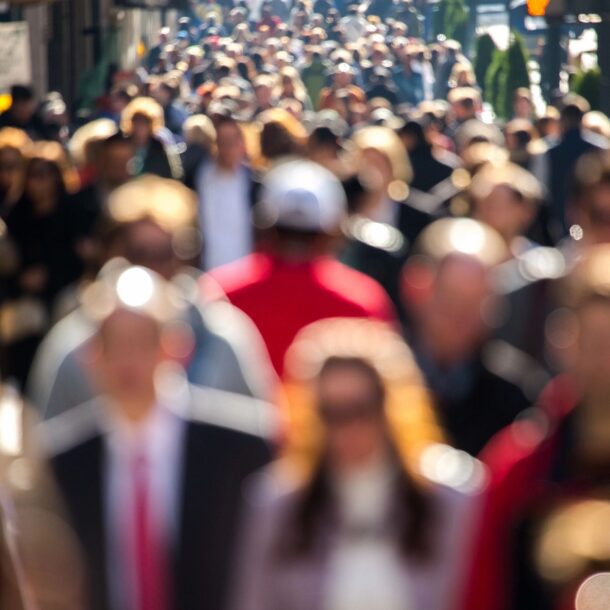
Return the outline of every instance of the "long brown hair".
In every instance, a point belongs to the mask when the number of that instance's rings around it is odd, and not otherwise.
[[[325,452],[324,427],[317,414],[314,386],[319,377],[337,366],[355,366],[371,379],[388,432],[389,444],[399,471],[395,484],[397,514],[392,516],[398,528],[399,546],[404,556],[424,560],[432,554],[431,533],[435,515],[434,503],[420,468],[422,453],[429,447],[444,440],[436,420],[429,394],[409,347],[392,328],[381,322],[358,319],[327,319],[313,324],[301,331],[287,354],[285,392],[287,407],[287,435],[283,459],[277,463],[278,469],[301,482],[298,501],[287,525],[286,534],[278,548],[278,559],[302,557],[314,551],[323,520],[333,511],[333,499]]]
[[[327,458],[323,454],[309,481],[300,493],[300,497],[290,517],[286,534],[281,541],[278,550],[278,559],[288,560],[310,555],[315,551],[325,518],[332,517],[335,509],[331,480],[330,482]],[[423,561],[429,559],[433,550],[431,535],[435,514],[433,500],[421,483],[417,481],[403,468],[399,468],[398,475],[394,482],[395,509],[391,515],[392,520],[397,526],[397,537],[399,549],[403,557]],[[331,357],[325,361],[319,377],[339,368],[353,368],[369,378],[376,404],[382,417],[386,398],[386,393],[383,380],[374,367],[363,359],[350,357]],[[400,464],[400,458],[392,446],[391,452],[396,464]]]

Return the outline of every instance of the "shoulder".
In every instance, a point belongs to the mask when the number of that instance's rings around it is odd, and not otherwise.
[[[260,513],[277,514],[286,512],[299,501],[304,487],[302,483],[281,460],[277,460],[260,470],[249,478],[244,488],[244,500],[251,510]]]
[[[232,294],[249,288],[256,285],[267,276],[270,270],[271,266],[269,259],[264,254],[253,254],[237,261],[221,267],[210,273],[209,276],[217,282],[230,300]]]
[[[318,262],[317,269],[317,276],[323,286],[330,289],[349,296],[351,300],[363,306],[367,306],[373,301],[386,297],[382,287],[372,278],[361,272],[351,268],[337,260],[328,258]]]
[[[538,397],[541,390],[550,380],[548,372],[531,356],[505,341],[497,339],[489,342],[483,352],[482,360],[484,368],[507,386],[511,386],[515,391],[519,391],[532,404]]]
[[[98,399],[94,399],[48,420],[40,425],[40,435],[43,446],[48,456],[53,459],[70,453],[89,441],[101,436],[100,423],[100,413],[103,407]]]
[[[190,386],[190,399],[188,416],[190,421],[195,424],[204,424],[225,432],[229,434],[245,435],[269,442],[273,442],[279,435],[280,424],[277,408],[269,403],[250,397],[220,390]]]

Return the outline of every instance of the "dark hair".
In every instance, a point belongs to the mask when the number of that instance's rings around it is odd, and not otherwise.
[[[13,85],[10,90],[11,97],[13,103],[18,102],[28,102],[35,99],[34,89],[30,86],[22,85]]]
[[[333,518],[334,504],[332,494],[332,488],[326,459],[322,458],[309,483],[302,492],[298,502],[288,519],[285,535],[279,543],[277,555],[278,561],[294,560],[315,552],[320,538],[322,523],[325,518]],[[395,512],[392,516],[392,522],[398,525],[398,541],[402,556],[423,561],[429,560],[433,553],[432,535],[434,516],[434,507],[431,498],[409,474],[405,469],[401,468],[400,473],[395,482]],[[322,376],[337,368],[350,367],[356,368],[371,379],[373,395],[379,402],[379,409],[382,414],[385,401],[385,385],[379,374],[373,366],[361,358],[332,357],[327,360],[319,374]],[[395,454],[395,460],[399,463],[399,457]]]
[[[53,160],[38,156],[34,156],[27,161],[24,176],[24,184],[26,184],[30,178],[33,167],[37,164],[42,164],[50,169],[53,177],[57,194],[57,201],[60,203],[64,201],[67,196],[68,191],[62,170],[58,163]]]

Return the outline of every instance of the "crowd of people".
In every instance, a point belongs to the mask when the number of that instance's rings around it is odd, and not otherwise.
[[[485,104],[470,62],[455,40],[425,41],[426,22],[412,1],[266,0],[255,6],[243,0],[189,0],[189,10],[171,27],[164,27],[136,70],[111,72],[108,89],[87,121],[75,120],[58,92],[38,100],[33,88],[15,84],[10,108],[0,115],[0,446],[0,606],[10,608],[121,610],[568,610],[583,579],[610,566],[610,549],[602,538],[610,516],[610,120],[577,95],[567,94],[541,112],[528,88],[514,91],[513,117],[500,123]]]

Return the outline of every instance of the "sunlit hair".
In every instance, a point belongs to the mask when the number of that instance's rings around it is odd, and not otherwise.
[[[19,159],[19,166],[16,170],[15,177],[11,184],[8,192],[4,194],[5,199],[5,203],[12,203],[19,198],[23,184],[23,177],[27,161],[32,151],[33,144],[28,135],[23,130],[9,127],[0,130],[0,156],[5,153],[16,154]]]
[[[367,150],[375,150],[384,155],[390,164],[394,180],[407,183],[411,181],[413,173],[410,161],[405,149],[398,135],[390,127],[375,126],[360,128],[352,137],[352,142],[358,155]]]
[[[299,154],[304,150],[308,135],[306,129],[298,119],[285,109],[279,108],[272,108],[260,114],[258,123],[260,142],[261,163],[264,167],[274,160],[282,156]]]
[[[42,161],[51,164],[57,168],[61,183],[59,187],[67,193],[75,193],[80,187],[80,182],[78,174],[74,167],[65,150],[59,143],[52,141],[41,141],[33,144],[31,148],[30,153],[25,172],[25,180],[27,181],[30,168],[35,162]]]
[[[476,87],[477,84],[475,75],[472,67],[467,64],[456,63],[454,66],[451,73],[449,81],[450,86],[455,87]]]
[[[307,93],[305,87],[297,70],[292,66],[285,66],[280,72],[275,91],[275,97],[279,98],[283,98],[283,80],[286,79],[291,82],[293,89],[293,97],[301,103],[305,108],[307,97]]]
[[[384,413],[392,440],[403,465],[411,476],[418,478],[418,464],[423,450],[431,444],[441,441],[443,436],[435,417],[429,393],[410,349],[398,334],[384,323],[362,319],[346,319],[339,318],[319,321],[303,329],[297,336],[286,356],[285,393],[288,407],[287,440],[282,463],[289,467],[293,473],[307,477],[313,474],[322,456],[324,448],[324,428],[317,415],[315,387],[319,374],[330,360],[360,360],[372,367],[383,383],[385,392]]]
[[[108,262],[100,272],[95,281],[87,286],[81,293],[81,304],[86,317],[97,325],[101,325],[118,310],[130,311],[152,320],[161,326],[178,318],[182,312],[184,304],[174,286],[150,269],[140,266],[131,266],[126,260],[117,258]]]
[[[150,175],[145,175],[129,182],[118,188],[111,194],[108,204],[108,211],[111,221],[118,223],[129,223],[147,219],[151,219],[166,231],[173,233],[182,229],[196,226],[197,210],[197,200],[195,195],[189,188],[174,180],[162,178]]]
[[[7,149],[13,149],[19,152],[23,157],[27,157],[30,152],[31,152],[32,142],[26,132],[20,129],[10,127],[6,127],[0,130],[0,151]]]
[[[122,112],[121,119],[121,130],[128,136],[133,133],[133,118],[138,115],[143,116],[151,121],[153,134],[165,126],[164,115],[163,109],[160,104],[150,97],[138,97],[129,103]]]
[[[504,241],[498,232],[489,226],[476,220],[468,218],[445,218],[436,221],[426,227],[419,235],[414,245],[414,252],[418,257],[422,257],[433,264],[439,264],[450,256],[464,256],[477,260],[484,268],[492,268],[508,259],[510,253]]]
[[[183,126],[183,134],[187,145],[194,144],[198,145],[213,154],[216,146],[216,130],[212,121],[207,115],[201,114],[196,114],[187,118]]]
[[[115,122],[110,119],[101,118],[90,122],[79,128],[74,134],[70,140],[69,147],[70,154],[72,159],[77,166],[81,167],[92,161],[95,155],[94,152],[101,142],[114,135],[118,132],[118,128]]]
[[[586,113],[583,119],[583,127],[588,130],[593,132],[610,140],[610,120],[604,113],[597,111],[591,111]]]

